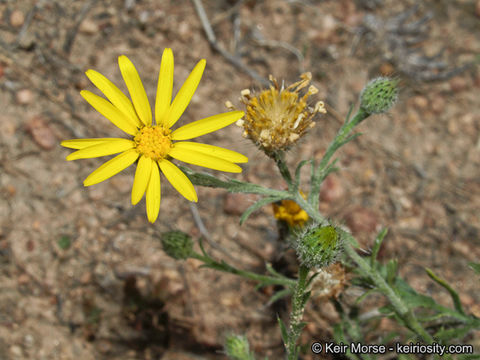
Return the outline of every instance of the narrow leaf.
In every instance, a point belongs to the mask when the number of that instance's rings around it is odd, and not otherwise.
[[[387,228],[383,228],[377,236],[374,242],[373,248],[372,249],[372,253],[370,259],[371,266],[373,266],[374,262],[375,262],[382,243],[384,239],[388,232],[388,230]]]
[[[444,288],[448,291],[452,299],[455,308],[460,314],[465,315],[458,293],[444,280],[435,275],[431,269],[427,268],[425,268],[426,271],[428,276],[438,284]]]
[[[240,219],[240,225],[242,225],[254,211],[258,210],[265,205],[278,201],[283,200],[283,198],[275,197],[276,196],[272,196],[270,197],[266,197],[259,200],[248,208],[241,216]]]

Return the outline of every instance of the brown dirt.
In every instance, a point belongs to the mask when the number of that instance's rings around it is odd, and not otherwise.
[[[175,262],[163,253],[158,236],[168,229],[178,229],[200,236],[187,203],[164,181],[160,219],[152,226],[147,221],[143,202],[133,208],[130,203],[133,168],[89,189],[82,186],[83,179],[104,160],[64,161],[69,151],[58,144],[67,138],[118,136],[112,125],[87,105],[79,94],[79,89],[94,89],[83,73],[90,68],[98,70],[124,89],[116,58],[125,53],[136,65],[153,102],[162,50],[171,46],[175,56],[175,90],[200,58],[207,58],[207,68],[197,92],[181,120],[181,124],[224,111],[226,99],[239,106],[239,92],[245,88],[260,89],[260,85],[210,48],[192,2],[186,1],[4,1],[0,2],[0,100],[2,104],[0,142],[0,359],[222,359],[221,345],[227,332],[246,333],[256,351],[275,359],[283,353],[275,316],[285,308],[265,306],[272,289],[256,292],[254,283],[200,268],[198,261]],[[392,71],[402,79],[403,86],[399,103],[388,116],[376,116],[359,126],[364,135],[339,152],[341,172],[327,182],[321,207],[325,214],[350,226],[367,249],[379,227],[390,228],[381,259],[399,258],[401,274],[418,290],[434,295],[439,301],[449,304],[448,297],[428,279],[422,269],[427,266],[457,288],[467,311],[480,316],[478,281],[466,263],[479,260],[480,148],[480,74],[474,66],[451,78],[421,83],[418,69],[406,68],[402,51],[389,54],[387,38],[374,33],[359,38],[363,16],[369,14],[385,20],[411,6],[415,1],[387,1],[371,10],[364,7],[377,1],[246,1],[203,1],[220,45],[265,78],[271,73],[291,84],[303,70],[312,72],[319,94],[342,119],[369,78]],[[265,261],[277,261],[277,234],[270,207],[261,210],[240,228],[237,214],[224,191],[198,188],[198,209],[213,240],[229,251],[238,266],[261,271]],[[416,46],[430,56],[442,48],[450,68],[472,61],[480,49],[478,1],[425,1],[419,13],[432,12],[427,39]],[[284,186],[271,162],[242,137],[240,129],[232,125],[201,140],[243,152],[251,159],[238,178],[279,188]],[[317,126],[288,157],[292,166],[300,159],[320,156],[340,125],[333,113],[317,119]],[[311,322],[302,339],[306,343],[331,335],[330,323],[335,320],[327,303],[314,301],[306,316]],[[248,206],[255,198],[248,197],[237,206]],[[293,47],[304,58],[300,61],[287,47]]]

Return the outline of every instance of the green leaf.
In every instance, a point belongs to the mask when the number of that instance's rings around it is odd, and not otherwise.
[[[397,278],[394,289],[398,292],[403,299],[409,309],[414,309],[412,308],[420,307],[433,308],[437,303],[430,297],[423,295],[419,294],[407,284],[403,279]]]
[[[468,333],[476,328],[475,324],[473,324],[468,326],[457,328],[440,329],[435,335],[435,338],[443,341],[451,343],[454,339],[462,340]]]
[[[57,242],[58,246],[63,250],[67,250],[71,245],[71,240],[69,236],[62,236]]]
[[[313,165],[313,159],[307,159],[309,160],[304,160],[299,163],[295,171],[295,184],[297,189],[300,183],[300,175],[302,167],[309,163]]]
[[[284,197],[272,196],[269,197],[266,197],[259,200],[252,205],[241,215],[240,220],[240,225],[244,225],[243,224],[254,211],[258,210],[265,205],[278,201],[286,199]]]
[[[397,260],[393,259],[392,259],[387,263],[386,267],[387,273],[386,280],[389,285],[393,285],[397,276],[398,262]]]
[[[277,292],[268,300],[267,305],[268,306],[272,305],[272,304],[281,299],[288,296],[292,293],[290,289],[286,288]]]
[[[388,228],[383,228],[380,232],[375,239],[372,249],[372,253],[370,258],[371,260],[370,262],[372,267],[377,258],[378,253],[380,249],[382,243],[384,239],[388,232]]]
[[[425,268],[426,271],[429,277],[437,283],[448,291],[452,299],[454,306],[454,307],[460,314],[465,315],[458,293],[444,280],[435,275],[431,269],[427,268]]]
[[[477,275],[480,275],[480,263],[469,262],[468,264],[474,271]]]
[[[288,333],[286,327],[284,323],[278,315],[277,316],[277,320],[279,324],[281,332],[281,334],[284,344],[287,344],[288,342]]]

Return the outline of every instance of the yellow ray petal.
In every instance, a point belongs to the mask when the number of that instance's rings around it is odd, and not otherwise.
[[[61,142],[61,146],[68,148],[75,149],[82,149],[91,146],[101,144],[118,138],[92,138],[90,139],[76,139],[66,140]]]
[[[150,177],[152,169],[152,165],[155,164],[151,158],[145,156],[141,156],[138,162],[137,166],[133,185],[132,189],[131,198],[132,205],[136,205],[140,201],[144,194],[146,190]]]
[[[192,142],[183,141],[174,144],[177,148],[191,150],[209,155],[216,157],[235,163],[243,163],[248,162],[248,158],[240,153],[227,149],[207,144]]]
[[[181,116],[185,110],[189,103],[201,79],[206,64],[206,60],[202,58],[197,64],[192,71],[178,92],[165,117],[165,123],[169,128],[173,126]]]
[[[135,149],[131,149],[124,152],[103,164],[90,174],[84,181],[84,186],[90,186],[101,182],[115,175],[129,166],[135,162],[139,155],[139,153]]]
[[[140,127],[142,124],[135,111],[133,106],[131,102],[125,94],[108,79],[103,75],[94,70],[89,69],[86,73],[87,76],[94,85],[106,96],[108,100],[128,117],[132,121],[135,126]]]
[[[157,218],[159,213],[161,196],[161,191],[160,176],[158,167],[156,162],[153,162],[153,167],[152,165],[150,177],[146,191],[146,205],[147,215],[149,222],[154,223]]]
[[[80,159],[90,158],[94,158],[119,153],[131,149],[135,146],[135,142],[127,139],[111,139],[110,141],[90,146],[79,150],[72,153],[66,157],[66,160],[69,161]]]
[[[143,124],[148,126],[152,124],[152,114],[148,98],[138,73],[132,62],[124,55],[123,55],[118,58],[119,65],[122,75],[122,76],[129,91],[135,110]]]
[[[172,132],[172,140],[186,140],[209,133],[217,130],[227,126],[240,119],[244,115],[243,111],[232,111],[230,112],[222,113],[199,120],[193,122],[185,125],[179,128]]]
[[[108,101],[101,97],[92,93],[92,92],[83,89],[80,93],[83,98],[94,108],[119,128],[125,132],[131,135],[135,135],[137,132],[137,128],[127,116],[116,107]]]
[[[157,124],[161,125],[165,124],[165,115],[171,103],[173,83],[174,65],[174,59],[172,50],[170,48],[166,48],[163,53],[161,63],[157,88],[156,100],[155,107],[155,119]]]
[[[197,202],[198,198],[195,190],[192,183],[188,178],[179,168],[169,161],[164,159],[159,162],[160,169],[168,180],[177,191],[184,196],[187,200]]]
[[[242,171],[241,167],[229,161],[225,160],[212,156],[202,153],[187,149],[178,148],[175,143],[169,153],[170,156],[176,159],[184,162],[217,170],[228,172],[238,173]]]

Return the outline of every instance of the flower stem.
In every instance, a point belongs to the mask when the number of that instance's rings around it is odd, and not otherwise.
[[[285,160],[285,153],[282,151],[273,152],[271,156],[274,160],[283,178],[287,183],[289,187],[290,188],[292,184],[292,177]]]
[[[334,140],[330,144],[325,153],[318,167],[313,174],[311,181],[311,190],[309,196],[309,201],[314,208],[318,208],[319,202],[319,194],[323,176],[326,168],[335,152],[343,145],[347,137],[354,127],[370,115],[361,108],[360,108],[355,115],[350,121],[347,120],[343,126],[339,130]]]
[[[208,267],[218,270],[236,275],[259,282],[265,285],[282,285],[288,287],[295,286],[296,280],[285,277],[279,276],[275,276],[262,275],[252,272],[244,270],[238,269],[224,262],[218,262],[207,256],[199,254],[200,253],[193,252],[191,257],[201,261]]]
[[[292,308],[290,314],[290,321],[287,341],[285,345],[287,352],[287,360],[297,360],[298,356],[298,352],[297,341],[304,326],[302,320],[306,303],[307,289],[307,276],[310,269],[304,265],[300,265],[298,279],[293,292],[292,299]]]

